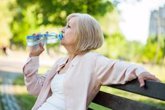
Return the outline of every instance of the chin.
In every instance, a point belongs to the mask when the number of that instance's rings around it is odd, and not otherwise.
[[[64,44],[64,41],[62,39],[60,43],[63,44]]]
[[[61,45],[65,46],[65,43],[63,42],[61,42]]]

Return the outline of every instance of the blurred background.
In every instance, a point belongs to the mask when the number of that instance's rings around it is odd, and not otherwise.
[[[1,86],[0,91],[0,110],[30,110],[34,103],[36,98],[28,94],[23,80],[22,67],[28,57],[28,48],[26,45],[26,36],[35,33],[56,32],[58,33],[65,24],[67,15],[74,12],[87,13],[95,17],[99,22],[101,26],[104,33],[105,40],[104,44],[101,48],[96,51],[110,58],[123,60],[141,64],[160,79],[165,84],[165,0],[46,0],[0,0],[0,82]],[[66,50],[57,43],[55,44],[45,45],[46,51],[41,55],[40,60],[40,64],[39,73],[44,74],[52,65],[57,59],[61,57],[66,55]],[[133,96],[135,100],[139,100],[143,102],[151,104],[161,108],[165,108],[165,103],[159,100],[155,101],[151,99],[150,100],[145,97],[139,96]],[[125,92],[114,90],[110,90],[104,87],[101,90],[115,93],[120,94],[127,97],[130,97],[130,94]],[[99,110],[107,110],[104,108],[99,108]]]

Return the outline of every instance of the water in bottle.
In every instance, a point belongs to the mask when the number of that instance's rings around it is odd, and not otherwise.
[[[26,37],[28,47],[29,46],[36,46],[40,43],[45,44],[51,44],[56,43],[62,40],[63,36],[63,34],[61,33],[58,34],[54,33],[49,33],[47,32],[44,34],[31,35]]]

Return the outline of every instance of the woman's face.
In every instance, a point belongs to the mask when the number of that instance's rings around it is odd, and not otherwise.
[[[61,44],[65,46],[66,47],[75,47],[76,43],[76,36],[75,32],[76,32],[77,21],[77,17],[72,17],[67,23],[65,27],[62,29],[63,35],[64,36],[61,42]]]

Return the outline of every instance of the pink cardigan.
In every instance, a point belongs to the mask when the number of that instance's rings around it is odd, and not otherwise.
[[[87,110],[88,106],[99,90],[101,85],[118,84],[125,84],[126,82],[136,78],[139,74],[146,71],[145,69],[140,66],[133,64],[128,63],[126,62],[109,59],[103,56],[93,52],[89,52],[83,55],[78,55],[73,59],[67,72],[66,78],[64,82],[64,92],[66,104],[66,110]],[[50,83],[52,79],[61,68],[66,62],[68,58],[63,58],[59,59],[47,73],[42,76],[37,74],[39,66],[39,58],[37,57],[30,57],[26,63],[23,68],[24,77],[28,92],[33,95],[37,96],[37,99],[32,109],[32,110],[36,110],[45,102],[48,97],[52,94],[50,88]]]

